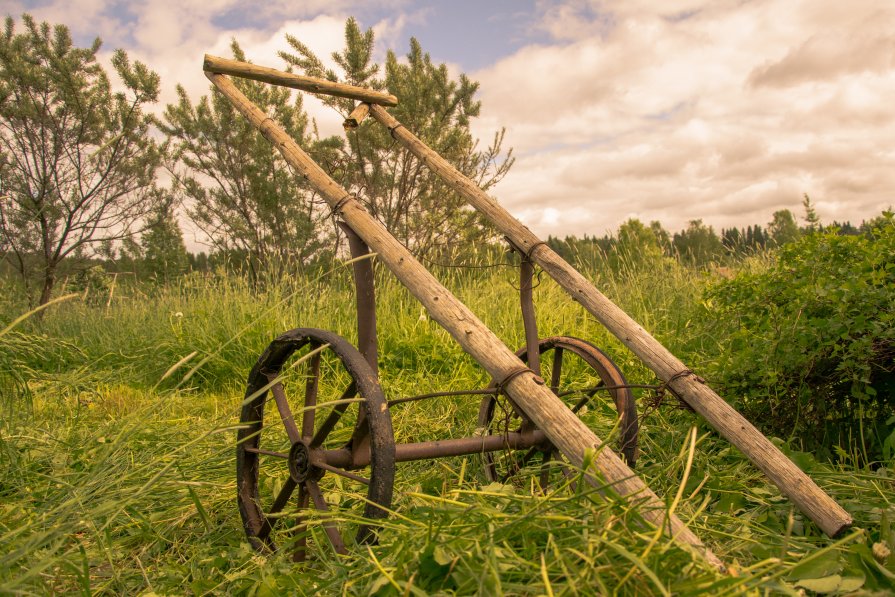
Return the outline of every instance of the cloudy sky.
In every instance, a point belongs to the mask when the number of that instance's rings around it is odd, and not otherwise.
[[[895,0],[384,0],[269,0],[263,3],[228,0],[0,0],[4,14],[32,13],[38,19],[67,24],[81,45],[100,35],[106,52],[121,46],[162,75],[163,101],[173,101],[175,83],[181,83],[197,98],[209,87],[200,70],[204,52],[227,56],[230,39],[236,38],[254,63],[283,67],[275,52],[286,48],[285,33],[292,33],[324,57],[341,47],[345,17],[352,15],[376,31],[379,58],[390,48],[405,54],[412,35],[434,59],[481,82],[482,115],[473,128],[485,142],[502,126],[518,158],[514,169],[493,192],[502,203],[540,235],[603,234],[630,217],[661,221],[672,231],[699,217],[717,228],[769,222],[772,212],[786,207],[801,215],[801,194],[809,193],[823,222],[850,220],[857,224],[895,203]],[[310,104],[323,133],[342,133],[338,118]]]

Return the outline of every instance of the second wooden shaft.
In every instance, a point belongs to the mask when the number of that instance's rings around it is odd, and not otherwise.
[[[274,144],[288,162],[310,182],[416,298],[442,327],[497,380],[506,379],[523,365],[516,355],[462,303],[443,286],[355,199],[314,162],[290,137],[242,94],[226,76],[210,73],[205,73],[215,86]],[[583,467],[587,453],[594,451],[594,463],[613,490],[638,502],[643,516],[679,541],[692,546],[710,563],[722,568],[720,560],[674,515],[668,513],[659,499],[633,471],[610,449],[604,449],[601,440],[532,372],[513,376],[505,386],[506,391],[575,467]],[[588,482],[599,486],[599,480],[588,475]]]
[[[406,129],[382,107],[374,105],[370,107],[370,115],[390,130],[393,137],[430,168],[444,178],[450,187],[464,196],[474,208],[481,212],[504,234],[579,302],[693,408],[708,421],[727,439],[744,453],[788,497],[829,536],[836,536],[852,524],[851,516],[822,490],[744,417],[694,375],[688,373],[686,366],[628,315],[598,290],[554,251],[476,185]]]

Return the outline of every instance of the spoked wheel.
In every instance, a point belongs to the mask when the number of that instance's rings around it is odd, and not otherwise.
[[[542,376],[556,395],[592,429],[602,437],[615,425],[614,419],[618,418],[619,451],[629,466],[634,467],[638,452],[638,425],[635,400],[622,373],[606,354],[588,342],[577,338],[560,336],[539,340],[539,347]],[[551,471],[559,470],[567,477],[570,473],[562,463],[562,456],[552,444],[548,442],[527,450],[506,450],[483,454],[485,477],[490,481],[506,483],[526,469],[540,466],[540,484],[543,489],[549,485]],[[480,406],[478,425],[486,434],[495,435],[523,431],[534,426],[507,397],[502,395],[486,395]],[[527,363],[526,351],[524,347],[515,354]],[[614,404],[614,412],[609,400]]]
[[[258,550],[275,551],[278,544],[289,544],[296,561],[305,559],[309,540],[330,545],[338,554],[346,554],[351,542],[375,543],[375,520],[384,518],[391,503],[395,468],[395,448],[391,417],[375,374],[356,347],[332,332],[300,327],[281,335],[269,345],[250,373],[237,444],[237,486],[239,507],[248,541]],[[266,403],[274,404],[265,418]]]

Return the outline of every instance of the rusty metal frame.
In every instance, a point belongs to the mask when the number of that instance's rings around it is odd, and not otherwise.
[[[510,449],[520,450],[538,448],[548,451],[553,450],[546,436],[521,409],[515,408],[522,420],[519,432],[507,432],[502,435],[457,438],[400,444],[395,444],[395,462],[400,462],[477,454]],[[370,249],[345,221],[337,224],[346,234],[353,266],[356,301],[358,348],[378,378],[378,340],[376,324],[376,300],[372,258],[366,258]],[[529,366],[519,371],[533,370],[537,376],[541,375],[539,340],[533,293],[535,271],[533,261],[508,240],[511,249],[520,255],[519,272],[519,287],[520,307],[526,344],[519,354]],[[320,456],[325,464],[350,470],[364,468],[370,464],[369,443],[326,452]],[[487,395],[496,396],[502,392],[492,384],[491,388],[484,390],[466,390],[421,394],[388,401],[389,408],[397,404],[451,396]],[[630,387],[626,383],[612,385],[612,390],[605,386],[593,388],[588,398],[592,398],[597,391],[616,391]],[[637,450],[637,432],[636,427],[632,436],[626,440],[630,450]],[[364,437],[365,422],[360,417],[354,437]],[[551,389],[559,396],[558,378],[551,382]],[[560,359],[563,352],[557,351],[554,358]]]
[[[602,351],[581,340],[563,337],[539,340],[533,295],[535,266],[530,256],[507,239],[511,250],[519,255],[519,301],[526,345],[516,353],[521,365],[483,389],[434,392],[385,400],[379,382],[374,258],[368,246],[346,221],[337,222],[347,239],[352,262],[358,343],[356,348],[331,332],[309,328],[297,328],[278,337],[263,353],[250,374],[237,442],[237,472],[238,500],[247,537],[257,549],[276,550],[271,535],[283,510],[297,491],[299,509],[310,508],[325,511],[329,509],[318,482],[327,472],[368,486],[364,516],[369,522],[358,525],[357,542],[375,540],[373,521],[386,515],[391,502],[395,463],[467,455],[526,450],[525,461],[535,454],[543,454],[543,471],[559,454],[545,433],[510,398],[504,389],[518,374],[533,373],[541,385],[541,352],[553,352],[553,370],[549,388],[558,396],[570,394],[559,389],[561,362],[567,352],[579,356],[603,382],[585,390],[573,413],[602,390],[610,393],[623,421],[630,421],[634,398],[623,375]],[[321,374],[319,353],[310,358],[304,392],[304,406],[297,417],[293,414],[280,376],[292,354],[308,346],[333,352],[353,380],[340,398],[360,397],[350,440],[340,448],[323,448],[324,440],[351,406],[346,399],[316,427],[317,389]],[[480,397],[478,429],[474,436],[395,444],[389,409],[399,404],[455,396]],[[258,485],[261,456],[287,461],[289,478],[269,506],[260,504]],[[291,443],[289,453],[260,447],[260,440],[264,424],[264,406],[271,395]],[[518,417],[518,429],[490,427],[498,400],[504,400]],[[624,425],[622,451],[631,466],[636,448],[637,428]],[[306,559],[305,518],[299,513],[293,556],[297,560]],[[338,554],[347,552],[345,541],[332,520],[322,525],[332,547]],[[271,73],[259,67],[249,77],[267,81]],[[347,194],[331,211],[339,214],[341,205],[353,198]],[[493,459],[485,458],[486,467],[493,467]],[[291,81],[301,88],[307,80]],[[369,468],[366,478],[357,472]],[[518,469],[504,476],[504,481]]]

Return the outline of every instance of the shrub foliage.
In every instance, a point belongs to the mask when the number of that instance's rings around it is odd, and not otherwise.
[[[841,236],[835,229],[811,234],[781,248],[773,266],[754,273],[745,270],[733,279],[716,283],[707,292],[709,316],[726,356],[719,364],[718,376],[738,405],[766,431],[800,439],[813,448],[859,447],[876,456],[891,451],[895,404],[895,308],[895,221],[888,211],[860,236]]]

